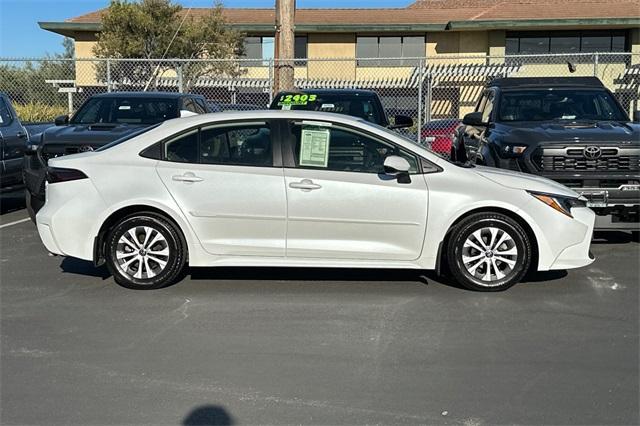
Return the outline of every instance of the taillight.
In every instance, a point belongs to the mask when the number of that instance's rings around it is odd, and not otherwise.
[[[87,177],[82,171],[74,169],[60,168],[51,167],[47,169],[47,183],[54,183],[65,182],[82,179],[86,179]]]

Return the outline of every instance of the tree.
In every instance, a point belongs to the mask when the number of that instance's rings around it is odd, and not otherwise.
[[[72,39],[66,38],[63,41],[64,53],[54,54],[47,54],[45,58],[37,61],[15,61],[0,65],[0,92],[6,92],[12,100],[18,104],[28,104],[32,103],[51,106],[66,106],[67,96],[63,93],[58,93],[58,89],[45,80],[73,80],[75,76],[75,63],[71,60],[74,56],[74,45]]]
[[[195,17],[187,10],[169,0],[142,0],[135,2],[127,0],[112,0],[102,19],[102,27],[94,52],[98,57],[117,59],[145,59],[149,61],[134,61],[118,60],[110,62],[110,79],[121,84],[155,86],[157,77],[164,75],[171,69],[182,78],[183,88],[194,84],[198,77],[206,75],[222,75],[233,77],[241,74],[238,65],[235,61],[228,61],[243,54],[243,35],[229,26],[223,15],[223,5],[217,2],[203,17]],[[102,80],[106,79],[106,66],[102,63],[99,67],[99,73]],[[171,59],[212,59],[209,61],[179,62]]]

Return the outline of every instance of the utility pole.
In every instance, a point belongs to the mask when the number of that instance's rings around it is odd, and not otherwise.
[[[294,54],[295,32],[294,26],[295,18],[295,0],[276,0],[275,6],[276,10],[276,21],[275,50],[274,54],[275,60],[274,64],[275,68],[275,83],[274,87],[276,91],[289,90],[294,90]]]

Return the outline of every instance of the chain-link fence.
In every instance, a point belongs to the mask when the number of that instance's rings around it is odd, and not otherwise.
[[[413,118],[415,125],[402,131],[419,142],[430,144],[434,151],[448,154],[453,132],[465,114],[472,111],[483,87],[492,79],[502,77],[597,76],[612,91],[629,114],[640,108],[640,54],[622,53],[498,56],[448,55],[423,58],[331,59],[301,59],[279,63],[271,59],[207,60],[79,59],[0,59],[0,91],[7,93],[19,110],[50,121],[54,114],[72,112],[90,96],[98,93],[116,91],[164,91],[197,93],[206,96],[213,111],[232,109],[260,109],[268,107],[278,84],[278,69],[282,66],[294,66],[294,86],[300,89],[367,89],[378,93],[392,122],[395,115],[407,115]]]

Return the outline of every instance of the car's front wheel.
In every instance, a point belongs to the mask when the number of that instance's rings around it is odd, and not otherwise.
[[[456,280],[465,287],[473,290],[486,291],[499,291],[507,289],[522,279],[531,265],[532,251],[531,242],[527,234],[520,224],[508,216],[500,213],[476,213],[462,220],[452,231],[447,249],[447,259],[450,270]]]
[[[185,262],[185,244],[181,235],[174,225],[162,217],[151,213],[141,213],[125,217],[112,227],[107,236],[106,251],[106,263],[116,282],[124,287],[132,289],[154,289],[161,288],[173,283],[183,269]]]

